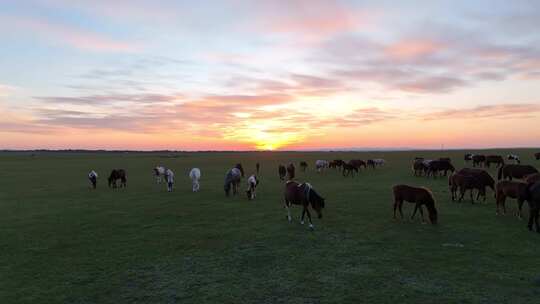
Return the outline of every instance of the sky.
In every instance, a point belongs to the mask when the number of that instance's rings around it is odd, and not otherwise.
[[[295,0],[221,1],[63,0],[5,1],[0,2],[0,149],[247,150],[298,150],[376,148],[414,148],[423,149],[454,148],[540,147],[540,1],[339,1]]]

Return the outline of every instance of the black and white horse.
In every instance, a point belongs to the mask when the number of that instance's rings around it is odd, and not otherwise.
[[[507,159],[509,160],[513,160],[518,164],[520,164],[520,159],[518,155],[514,154],[509,154],[508,156],[507,154]]]
[[[259,182],[258,178],[254,175],[251,175],[248,179],[247,181],[248,185],[248,189],[246,192],[248,199],[251,200],[255,199],[256,195],[256,187],[258,186]]]
[[[329,162],[326,160],[318,160],[315,162],[315,166],[318,173],[321,173],[324,169],[329,167]]]
[[[156,183],[160,184],[161,183],[162,183],[165,176],[166,170],[166,168],[162,166],[158,166],[153,169],[154,175],[156,179]]]
[[[93,169],[88,175],[88,177],[91,183],[93,189],[96,189],[97,185],[97,181],[98,175]]]

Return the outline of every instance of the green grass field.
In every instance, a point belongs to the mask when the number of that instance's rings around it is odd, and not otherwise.
[[[191,153],[167,154],[133,153],[125,154],[0,153],[0,303],[456,303],[540,303],[540,235],[526,231],[526,223],[511,215],[516,206],[514,199],[507,202],[510,214],[496,217],[493,192],[488,190],[488,203],[471,205],[469,201],[459,204],[451,201],[446,178],[435,180],[412,176],[411,161],[415,156],[435,157],[451,156],[457,168],[463,167],[463,151],[424,152],[323,153]],[[277,164],[305,160],[312,166],[304,175],[297,168],[297,180],[310,182],[326,200],[323,220],[314,219],[315,232],[299,224],[300,207],[293,208],[293,224],[288,224],[282,198],[283,186],[277,175]],[[436,226],[421,224],[419,220],[392,221],[391,186],[397,182],[430,187],[436,196],[440,223]],[[240,161],[249,175],[258,161],[262,164],[257,200],[251,202],[244,196],[245,178],[241,185],[241,196],[225,198],[223,190],[224,172]],[[365,159],[382,156],[388,163],[384,168],[364,171],[356,178],[345,178],[331,170],[319,176],[312,167],[316,159]],[[175,192],[167,194],[165,185],[156,185],[151,169],[159,163],[171,168],[176,172]],[[126,168],[128,175],[128,189],[110,190],[105,183],[111,168]],[[202,169],[201,192],[193,194],[187,174],[192,166]],[[97,191],[90,191],[86,175],[93,168],[100,174]],[[540,162],[533,159],[533,150],[512,150],[522,156],[522,163],[540,166]],[[414,205],[405,203],[404,211],[407,217]],[[484,151],[506,155],[509,151]]]

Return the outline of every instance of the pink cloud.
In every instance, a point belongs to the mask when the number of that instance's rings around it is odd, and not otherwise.
[[[412,40],[403,40],[391,45],[386,48],[386,53],[389,57],[400,60],[403,59],[408,59],[432,55],[444,48],[443,44],[431,40],[419,39]]]

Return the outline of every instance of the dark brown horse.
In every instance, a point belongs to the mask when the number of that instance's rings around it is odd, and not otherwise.
[[[126,187],[127,185],[127,180],[126,171],[123,169],[113,169],[108,179],[109,188],[110,187],[115,188],[119,187],[117,185],[117,180],[120,180],[120,187]]]
[[[348,162],[349,164],[354,166],[359,169],[363,166],[365,168],[367,168],[367,165],[365,161],[358,159],[353,159]]]
[[[427,176],[429,177],[430,175],[434,177],[434,178],[438,176],[440,172],[443,172],[446,177],[449,171],[453,173],[455,170],[454,166],[448,161],[444,160],[432,160],[427,166]]]
[[[486,200],[485,188],[485,184],[481,183],[479,179],[472,175],[468,175],[464,174],[454,173],[449,178],[449,185],[453,202],[457,197],[457,191],[459,188],[460,195],[458,201],[462,201],[464,197],[466,191],[470,191],[470,195],[471,203],[474,203],[473,190],[478,190],[478,198],[481,194]]]
[[[303,161],[300,162],[300,167],[303,173],[304,172],[305,172],[308,166],[307,162]]]
[[[537,183],[532,183],[527,185],[526,193],[526,197],[529,204],[529,220],[527,225],[528,229],[532,231],[533,225],[535,222],[536,226],[536,232],[540,234],[540,217],[539,219],[540,211],[540,182],[535,182]]]
[[[394,203],[393,207],[394,215],[394,219],[396,219],[396,209],[398,209],[400,214],[401,218],[403,218],[402,206],[404,201],[415,203],[415,208],[411,216],[411,220],[413,219],[418,209],[420,211],[422,222],[425,222],[423,214],[422,205],[425,205],[428,211],[429,215],[430,222],[437,225],[438,215],[437,211],[435,207],[435,200],[432,193],[429,189],[421,187],[414,187],[406,185],[395,185],[393,187]]]
[[[496,214],[499,215],[500,211],[500,205],[503,209],[503,214],[506,214],[505,202],[507,197],[517,199],[518,211],[516,214],[519,218],[522,218],[522,206],[525,200],[527,200],[527,194],[526,190],[527,188],[527,184],[522,182],[508,181],[499,181],[496,186],[496,191],[495,195],[496,199]]]
[[[291,205],[301,205],[303,208],[301,219],[301,224],[304,224],[304,217],[307,213],[309,224],[310,229],[314,229],[312,222],[311,215],[309,209],[310,206],[317,214],[319,219],[323,218],[322,217],[322,210],[325,206],[325,199],[320,196],[313,188],[309,183],[300,184],[296,182],[292,181],[287,181],[285,185],[284,199],[285,203],[285,207],[287,210],[287,217],[289,222],[293,221],[292,220],[290,209]]]
[[[511,179],[514,178],[521,179],[523,178],[527,175],[538,173],[538,170],[534,167],[530,165],[511,164],[507,164],[499,168],[498,173],[498,180],[505,179],[513,180]]]
[[[486,158],[485,163],[488,168],[489,168],[491,164],[496,164],[496,167],[504,166],[505,162],[503,157],[499,155],[487,155]]]
[[[456,173],[467,175],[471,175],[478,179],[480,183],[481,183],[485,186],[491,188],[494,192],[495,190],[495,181],[488,172],[482,169],[468,168],[464,168],[460,170]],[[480,194],[477,195],[477,201],[479,198]]]
[[[485,155],[473,155],[472,158],[473,163],[473,167],[480,166],[478,167],[483,167],[485,165],[486,157]]]
[[[285,179],[287,172],[286,167],[283,165],[279,165],[278,170],[278,172],[280,180],[285,180]]]
[[[346,163],[342,164],[342,172],[343,176],[346,176],[351,175],[351,177],[355,177],[354,176],[355,171],[357,173],[359,172],[357,167],[349,163]]]
[[[293,163],[289,163],[286,169],[288,177],[288,180],[293,180],[295,177],[295,167]]]

